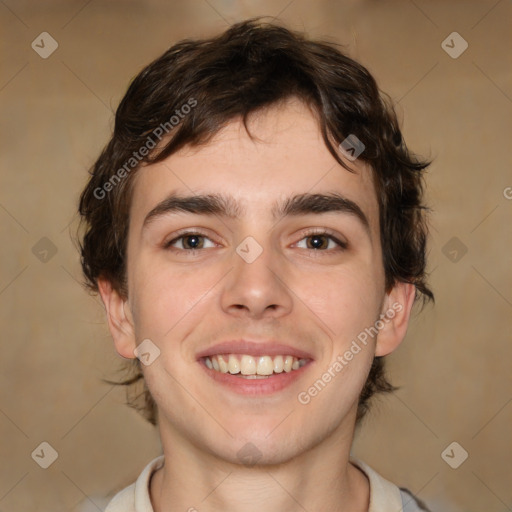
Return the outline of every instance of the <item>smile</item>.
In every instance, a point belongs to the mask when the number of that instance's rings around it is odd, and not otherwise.
[[[257,397],[272,395],[278,392],[283,391],[303,376],[305,371],[312,366],[312,359],[306,358],[300,358],[288,355],[278,355],[274,356],[266,355],[232,354],[204,355],[199,361],[201,366],[209,377],[216,383],[233,392],[240,395]]]
[[[211,370],[221,373],[235,375],[249,379],[254,378],[267,378],[274,374],[287,373],[298,370],[307,364],[308,360],[303,358],[298,358],[291,355],[280,355],[272,356],[268,355],[256,356],[245,354],[221,354],[209,356],[204,358],[205,365]]]

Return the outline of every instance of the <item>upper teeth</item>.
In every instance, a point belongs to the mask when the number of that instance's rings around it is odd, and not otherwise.
[[[258,375],[267,376],[273,373],[289,372],[298,369],[306,364],[307,359],[299,359],[290,355],[286,356],[279,355],[272,357],[267,355],[263,356],[240,355],[236,354],[231,354],[227,355],[217,355],[206,357],[205,362],[206,366],[210,369],[224,373],[248,375]]]

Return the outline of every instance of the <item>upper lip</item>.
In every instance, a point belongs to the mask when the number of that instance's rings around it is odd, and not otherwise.
[[[219,343],[201,351],[197,355],[198,359],[215,355],[224,354],[244,354],[254,356],[266,356],[288,355],[302,359],[313,359],[311,354],[307,352],[286,344],[276,342],[271,340],[265,341],[251,341],[242,339],[240,340],[232,340]]]

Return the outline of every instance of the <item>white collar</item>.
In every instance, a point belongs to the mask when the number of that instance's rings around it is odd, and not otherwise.
[[[134,483],[117,494],[107,507],[105,512],[154,512],[151,503],[149,492],[149,484],[152,474],[158,469],[163,466],[164,460],[164,454],[149,462]],[[370,503],[368,512],[403,512],[399,488],[382,477],[365,463],[351,457],[350,462],[362,470],[368,478],[370,486]]]

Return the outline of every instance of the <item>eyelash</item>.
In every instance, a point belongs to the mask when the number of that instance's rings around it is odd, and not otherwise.
[[[318,236],[325,236],[330,240],[334,241],[338,246],[336,249],[316,249],[308,248],[307,250],[315,252],[321,252],[342,251],[348,249],[348,244],[345,242],[338,239],[332,231],[325,229],[309,231],[299,240],[299,242],[307,238]],[[213,242],[207,235],[199,231],[186,231],[181,233],[176,237],[169,241],[164,243],[164,249],[173,251],[188,252],[193,254],[203,249],[185,249],[170,247],[176,242],[189,236],[197,236],[208,239]]]

